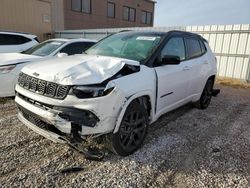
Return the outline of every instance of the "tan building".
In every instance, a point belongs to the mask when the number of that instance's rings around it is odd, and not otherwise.
[[[37,35],[41,41],[42,40],[47,39],[52,31],[51,14],[51,0],[0,0],[0,31],[14,31],[31,33]]]
[[[127,27],[144,27],[153,26],[155,1],[151,0],[0,0],[0,30],[26,32],[34,34],[38,36],[40,40],[44,40],[50,37],[50,34],[57,30],[87,29],[102,28]]]

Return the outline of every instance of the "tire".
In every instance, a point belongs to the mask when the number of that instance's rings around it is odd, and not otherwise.
[[[196,102],[195,105],[198,109],[206,109],[209,105],[211,101],[212,97],[213,85],[213,81],[209,79],[208,81],[207,81],[201,96],[199,100],[199,101]]]
[[[145,138],[147,133],[148,123],[148,117],[146,109],[136,101],[133,101],[127,108],[120,125],[119,129],[117,133],[108,135],[108,141],[109,149],[110,149],[115,153],[122,156],[126,156],[131,154],[133,153],[140,148]]]

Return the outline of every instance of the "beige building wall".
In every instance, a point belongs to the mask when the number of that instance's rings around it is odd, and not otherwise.
[[[51,0],[52,4],[51,2],[52,8],[52,29],[53,31],[60,30],[64,30],[64,0]]]
[[[44,40],[48,38],[46,34],[52,32],[51,13],[51,0],[0,0],[0,30],[9,31],[25,32],[34,34],[38,36],[40,40]]]

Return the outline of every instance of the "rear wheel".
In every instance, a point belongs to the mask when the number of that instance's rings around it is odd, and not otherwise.
[[[209,105],[211,101],[212,97],[213,85],[213,81],[209,79],[206,84],[201,96],[199,100],[199,101],[196,102],[196,107],[200,109],[206,109]]]
[[[109,135],[109,140],[111,147],[112,151],[122,156],[126,156],[131,154],[140,148],[145,138],[147,132],[148,122],[147,112],[145,108],[137,102],[133,101],[128,107],[125,113],[123,118],[119,129],[117,133]]]

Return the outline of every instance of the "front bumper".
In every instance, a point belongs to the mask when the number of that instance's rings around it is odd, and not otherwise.
[[[113,131],[116,124],[117,118],[126,100],[125,96],[118,89],[114,89],[114,91],[107,96],[91,99],[78,99],[73,96],[68,96],[65,100],[61,100],[50,99],[46,97],[36,94],[22,88],[17,85],[16,89],[17,93],[15,100],[18,106],[36,115],[41,121],[53,126],[57,129],[64,134],[71,134],[76,132],[81,136],[105,134]],[[79,129],[72,120],[68,119],[61,115],[62,111],[59,109],[66,109],[71,114],[75,114],[75,111],[88,111],[92,113],[98,120],[93,127],[84,125],[84,121]],[[32,129],[37,133],[41,134],[40,128],[36,124],[27,119],[20,110],[19,117],[22,122],[30,128],[35,127],[39,129]],[[42,104],[49,104],[47,108],[40,104]],[[23,99],[25,98],[31,99],[30,101]],[[50,138],[51,136],[46,135],[45,137]],[[44,128],[42,134],[45,134]],[[40,106],[36,105],[39,102]]]
[[[26,119],[25,119],[23,115],[19,112],[18,115],[18,119],[28,127],[34,131],[35,132],[54,142],[59,143],[66,143],[66,141],[65,140],[61,138],[61,136],[53,132],[44,130],[45,129],[40,128],[32,123]]]

